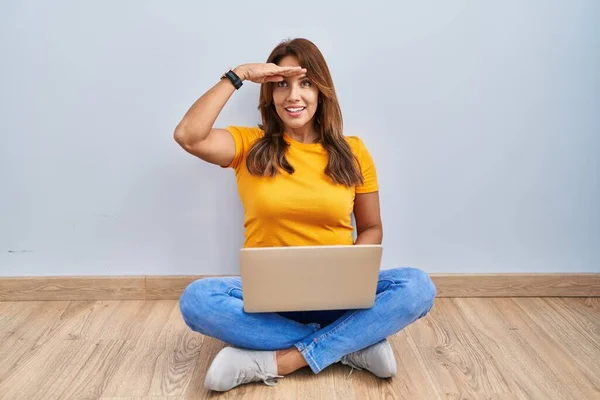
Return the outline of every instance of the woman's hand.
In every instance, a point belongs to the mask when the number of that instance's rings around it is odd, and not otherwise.
[[[233,70],[242,80],[249,80],[256,83],[275,82],[283,81],[285,77],[300,75],[306,73],[306,68],[302,68],[301,66],[294,66],[282,67],[272,63],[253,63],[249,64],[243,64]]]

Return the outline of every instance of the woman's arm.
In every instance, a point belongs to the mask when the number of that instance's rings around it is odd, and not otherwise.
[[[355,198],[354,213],[357,229],[357,238],[354,245],[375,244],[382,244],[383,231],[380,213],[379,192],[371,192],[373,193],[356,194]]]
[[[230,164],[235,155],[235,141],[229,132],[223,129],[215,129],[213,126],[220,113],[229,99],[235,91],[233,84],[227,79],[222,79],[198,99],[194,103],[185,114],[175,129],[174,136],[175,141],[186,151],[210,163],[224,166]],[[283,76],[298,75],[307,71],[300,67],[280,67],[274,64],[262,64],[245,64],[233,69],[242,81],[248,80],[258,83],[283,80]]]
[[[183,149],[207,162],[220,165],[228,165],[235,156],[235,142],[229,133],[222,129],[213,129],[213,125],[224,106],[235,91],[233,84],[227,79],[223,79],[197,99],[184,116],[177,126],[174,133],[174,139]],[[234,71],[241,76],[241,71],[237,67]]]

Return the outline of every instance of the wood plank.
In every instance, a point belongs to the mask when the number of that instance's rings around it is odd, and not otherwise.
[[[100,397],[97,399],[102,400],[188,400],[190,399],[185,397],[179,396],[142,396],[138,397]]]
[[[98,399],[104,391],[108,382],[114,375],[117,369],[119,363],[127,362],[128,353],[130,349],[126,340],[100,340],[96,342],[78,340],[77,342],[94,343],[93,349],[91,353],[84,363],[78,369],[77,374],[62,382],[65,389],[60,396],[63,398],[76,399]]]
[[[36,302],[36,306],[22,312],[21,315],[25,316],[24,321],[19,318],[14,319],[22,321],[18,324],[13,324],[11,329],[10,336],[22,340],[30,340],[36,342],[55,322],[63,313],[69,303],[68,301],[44,301],[40,302]],[[17,304],[22,304],[22,302],[14,302]],[[19,307],[23,309],[26,307]]]
[[[97,333],[103,330],[105,325],[118,325],[120,321],[109,321],[115,312],[122,303],[119,301],[93,301],[71,301],[66,308],[63,313],[47,331],[44,335],[48,338],[59,338],[65,340],[78,340],[82,339],[97,340],[102,338]]]
[[[134,334],[131,330],[126,333],[121,333],[122,337],[134,337],[138,340],[127,340],[128,351],[126,359],[121,360],[117,366],[115,373],[108,381],[102,393],[103,397],[115,397],[132,395],[137,396],[176,396],[183,395],[187,389],[198,357],[201,341],[201,336],[186,327],[179,312],[178,302],[174,301],[148,301],[144,303],[154,304],[152,310],[149,314],[164,314],[167,318],[148,318],[148,315],[141,315],[137,318],[131,319],[132,310],[126,310],[123,305],[115,318],[131,322],[139,332]],[[152,331],[160,333],[158,335],[148,333]],[[138,304],[134,309],[140,309]]]
[[[259,389],[266,398],[273,399],[277,398],[277,392],[292,393],[296,393],[298,399],[336,399],[345,394],[350,399],[355,398],[353,387],[356,381],[356,376],[351,377],[355,379],[344,380],[348,374],[349,368],[343,368],[339,365],[334,365],[326,368],[316,375],[307,367],[301,369],[279,380],[279,384],[274,392],[264,385]],[[336,385],[333,382],[340,379],[346,382],[347,388],[340,388],[340,384]],[[261,397],[256,397],[257,400]]]
[[[195,366],[188,386],[183,396],[187,398],[198,398],[200,399],[209,398],[209,396],[215,394],[208,391],[204,388],[204,380],[206,376],[206,373],[215,356],[225,345],[224,343],[213,338],[198,334],[199,340],[199,351]],[[229,397],[232,393],[232,391],[225,393],[218,397],[227,398],[236,398],[234,397]],[[248,389],[244,387],[236,388],[236,390],[243,392]]]
[[[279,385],[274,388],[258,383],[238,387],[227,393],[211,393],[202,388],[206,370],[224,343],[191,331],[183,323],[176,300],[152,301],[26,302],[0,303],[0,333],[5,332],[4,340],[0,340],[0,399],[92,398],[119,399],[237,398],[252,399],[312,398],[317,399],[473,399],[598,398],[600,345],[597,331],[600,302],[596,299],[557,298],[531,299],[439,298],[429,315],[389,338],[398,360],[398,377],[381,380],[366,371],[353,371],[349,377],[350,368],[340,364],[332,365],[317,375],[305,368],[280,380]]]
[[[392,393],[391,398],[408,399],[443,399],[435,388],[435,384],[431,375],[431,373],[419,351],[413,337],[410,332],[410,327],[407,327],[388,339],[394,351],[397,362],[397,378],[392,381],[390,387]],[[362,384],[362,389],[363,395],[370,390]],[[436,302],[440,302],[439,298]]]
[[[419,353],[423,359],[426,369],[430,371],[431,377],[437,392],[445,395],[450,394],[463,393],[463,388],[460,379],[456,380],[454,375],[456,374],[454,365],[462,363],[460,355],[456,354],[447,329],[441,316],[438,306],[447,299],[436,299],[434,307],[426,317],[412,324],[407,327]],[[474,394],[468,384],[464,389],[469,393]]]
[[[368,398],[368,396],[360,397],[360,389],[366,380],[360,373],[362,371],[354,371],[348,366],[337,363],[327,368],[316,376],[308,367],[288,377],[288,381],[294,383],[295,387],[291,387],[290,390],[296,390],[301,393],[302,388],[311,388],[311,392],[307,394],[307,398],[318,398],[319,395],[323,394],[322,398],[358,400]],[[304,379],[299,379],[298,373],[302,373]],[[353,372],[350,376],[351,371]]]
[[[110,315],[105,320],[93,320],[87,331],[86,335],[97,339],[114,340],[120,340],[125,339],[129,340],[142,339],[147,327],[146,323],[150,318],[155,309],[160,309],[160,305],[156,302],[152,301],[136,300],[119,300],[118,305]],[[149,335],[146,335],[151,339],[153,338]]]
[[[138,397],[147,395],[154,374],[154,370],[161,353],[166,350],[164,343],[158,343],[154,340],[142,339],[138,339],[132,340],[128,339],[123,342],[124,350],[123,348],[124,356],[119,361],[115,367],[115,371],[106,382],[102,392],[102,396],[109,397],[118,397],[131,396]]]
[[[554,322],[543,326],[537,324],[515,303],[514,299],[492,299],[497,308],[502,311],[508,322],[514,327],[513,334],[517,332],[523,343],[527,344],[529,348],[544,364],[547,370],[561,370],[559,378],[565,389],[574,395],[581,394],[578,398],[600,398],[600,392],[596,388],[594,381],[584,374],[570,355],[550,335],[548,331],[558,329],[558,325],[566,323],[560,317],[554,318]]]
[[[22,340],[14,338],[8,338],[0,340],[0,383],[6,380],[9,374],[16,369],[19,362],[24,355],[30,352],[35,343],[29,340]],[[0,398],[2,398],[1,394]]]
[[[74,343],[72,347],[81,348],[90,348],[92,353],[98,342],[90,341],[86,342],[80,341],[74,341],[72,336],[68,333],[68,329],[78,324],[82,312],[73,312],[73,310],[85,310],[90,309],[89,305],[96,302],[67,302],[68,306],[63,308],[63,312],[50,324],[46,324],[42,330],[34,317],[36,313],[29,313],[27,326],[31,329],[30,340],[20,340],[27,345],[24,350],[15,361],[11,360],[9,374],[0,375],[0,381],[23,381],[20,375],[27,375],[27,370],[34,374],[45,373],[45,368],[41,367],[39,371],[31,371],[32,365],[36,365],[50,357],[61,359],[69,354],[57,354],[47,355],[52,348],[63,346],[70,349],[69,341]],[[44,393],[48,386],[61,379],[71,379],[67,377],[55,376],[50,380],[36,383],[40,392]],[[15,302],[21,306],[34,305],[31,310],[39,310],[38,304],[54,305],[66,302]],[[65,368],[72,371],[77,371],[77,364]],[[64,388],[69,387],[68,382],[63,382]],[[88,313],[85,318],[93,319]]]
[[[153,378],[149,382],[146,391],[148,395],[141,398],[176,398],[180,396],[168,396],[163,393],[176,393],[181,394],[191,376],[189,366],[194,366],[197,355],[194,350],[196,347],[186,340],[190,335],[189,331],[184,333],[185,324],[181,321],[174,301],[164,301],[162,302],[149,302],[155,305],[151,312],[159,315],[152,319],[146,319],[146,328],[143,332],[123,337],[133,337],[157,343],[157,350],[161,349],[161,343],[165,343],[164,351],[158,351],[156,362],[152,363],[152,356],[155,350],[149,350],[145,356],[150,364],[154,366]],[[64,393],[65,398],[100,398],[112,384],[122,388],[122,397],[131,394],[127,383],[131,383],[134,387],[138,387],[137,377],[128,375],[122,376],[118,374],[130,363],[129,358],[134,350],[133,342],[129,340],[102,340],[96,350],[90,357],[75,379],[69,384],[70,390]],[[113,320],[121,319],[127,320],[129,313],[119,311],[113,316]],[[127,303],[123,304],[119,302],[121,308],[126,307]],[[134,309],[138,309],[140,305],[134,305]]]
[[[600,309],[595,309],[594,304],[600,304],[600,299],[595,298],[587,299],[584,303],[580,299],[566,298],[556,298],[552,299],[543,299],[553,312],[558,314],[570,324],[578,327],[578,332],[586,337],[590,341],[600,348]]]
[[[139,397],[100,397],[97,399],[102,400],[189,400],[188,398],[180,396],[141,396]]]
[[[553,398],[546,395],[553,392],[553,388],[548,386],[547,377],[537,365],[526,357],[521,355],[522,351],[514,346],[514,339],[510,334],[512,327],[499,317],[499,313],[492,306],[489,299],[452,299],[468,323],[473,333],[477,335],[480,341],[488,347],[488,351],[497,361],[501,367],[501,371],[507,382],[512,387],[516,387],[519,393],[524,393],[526,399],[547,398]]]
[[[437,299],[433,308],[427,316],[411,325],[407,328],[432,377],[438,393],[443,393],[458,398],[479,398],[486,394],[502,395],[511,392],[510,388],[500,373],[494,361],[480,344],[474,334],[469,329],[464,329],[466,324],[459,325],[455,317],[457,311],[450,299]],[[445,318],[449,312],[452,318]]]
[[[581,299],[578,299],[574,301],[581,302],[585,308],[586,312],[590,312],[594,313],[597,317],[600,317],[600,298],[585,298]],[[577,310],[581,309],[580,307],[576,307]],[[597,321],[600,321],[600,318],[596,318]]]
[[[431,274],[432,279],[436,285],[438,290],[437,297],[554,297],[558,296],[579,297],[600,297],[600,273],[594,273],[539,273],[526,274],[514,273],[505,274]]]
[[[146,299],[163,300],[169,299],[174,300],[179,299],[183,291],[189,284],[195,280],[203,278],[203,276],[146,276]]]
[[[558,299],[543,299],[529,298],[527,299],[512,299],[515,303],[537,327],[536,331],[542,331],[544,335],[547,335],[560,350],[566,354],[562,356],[569,358],[569,365],[574,363],[577,367],[574,375],[578,376],[581,375],[585,377],[590,387],[597,391],[600,398],[600,365],[597,352],[600,348],[600,344],[586,334],[582,334],[580,330],[568,320],[557,314],[547,305]],[[598,342],[600,342],[600,336],[597,336]]]
[[[498,364],[493,355],[488,351],[489,347],[486,343],[482,343],[477,335],[470,329],[470,325],[461,313],[452,299],[443,299],[446,301],[440,301],[437,310],[448,329],[450,340],[454,345],[454,350],[463,355],[463,363],[459,371],[464,375],[464,380],[471,386],[479,398],[485,395],[491,395],[501,398],[512,392],[519,398],[524,398],[524,394],[515,386],[511,386],[502,375],[503,366]]]
[[[467,301],[467,299],[452,299],[470,323],[473,330],[491,346],[496,347],[493,354],[501,359],[501,364],[508,366],[502,372],[506,380],[513,386],[518,386],[528,399],[535,398],[585,399],[590,398],[588,393],[571,382],[565,380],[565,375],[570,376],[571,368],[567,365],[563,371],[562,365],[556,365],[551,354],[555,348],[542,346],[538,342],[538,335],[542,333],[528,329],[526,323],[519,319],[522,312],[516,310],[510,299],[476,299],[479,301]],[[547,341],[543,338],[542,343],[548,345]]]
[[[0,302],[0,339],[4,339],[13,337],[15,332],[22,326],[27,323],[29,315],[34,314],[44,307],[44,302],[38,302],[23,303],[17,302]]]
[[[113,300],[122,299],[145,299],[145,285],[143,276],[103,276],[91,277],[71,276],[57,277],[0,277],[0,301],[24,301],[47,300],[92,300],[109,299]]]
[[[96,344],[85,341],[72,341],[56,340],[41,347],[34,357],[28,358],[26,362],[21,363],[6,376],[4,380],[0,382],[0,392],[5,399],[51,399],[62,398],[61,393],[68,389],[67,383],[77,374],[80,367],[86,363]]]
[[[85,339],[98,340],[123,340],[123,338],[136,339],[142,337],[146,327],[145,322],[150,316],[152,311],[160,307],[159,302],[134,300],[124,301],[71,301],[61,316],[54,321],[53,325],[49,327],[43,336],[71,340]]]
[[[0,303],[0,309],[6,304],[10,304],[16,309],[22,311],[13,319],[21,322],[10,328],[10,336],[5,337],[2,342],[15,345],[5,350],[12,352],[17,352],[18,356],[11,357],[5,356],[8,360],[0,370],[0,381],[8,379],[10,375],[20,370],[37,358],[47,349],[47,343],[54,339],[51,335],[46,334],[56,322],[54,321],[48,321],[44,324],[40,324],[38,319],[40,315],[44,315],[44,310],[51,309],[54,317],[59,318],[61,309],[56,310],[52,310],[54,305],[69,302],[15,302],[11,303]],[[20,317],[24,317],[25,322],[22,321]]]
[[[137,299],[168,300],[178,300],[183,290],[190,282],[207,276],[198,275],[196,276],[142,276],[68,277],[0,277],[0,301],[65,300],[133,300]],[[438,289],[438,297],[600,297],[600,274],[587,273],[575,274],[541,274],[430,274]]]
[[[165,351],[159,356],[147,395],[154,396],[182,396],[186,393],[200,354],[202,343],[202,335],[192,331],[184,324],[177,301],[161,301],[171,307],[168,320],[164,322],[155,319],[154,330],[160,330],[161,334],[156,339],[158,343],[165,343]],[[151,328],[151,323],[146,324]]]

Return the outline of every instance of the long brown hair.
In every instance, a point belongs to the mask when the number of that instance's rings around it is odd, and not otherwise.
[[[343,134],[343,122],[341,110],[337,98],[329,68],[320,50],[309,40],[302,38],[297,38],[292,40],[284,41],[277,45],[269,56],[267,62],[278,64],[281,59],[288,55],[296,56],[303,67],[307,69],[307,76],[319,90],[319,103],[313,119],[315,129],[319,135],[318,140],[326,150],[328,154],[328,162],[324,172],[336,183],[348,186],[359,185],[363,183],[363,178],[357,160]],[[258,126],[266,132],[264,136],[255,142],[248,154],[246,164],[249,172],[254,175],[275,177],[281,168],[288,173],[293,174],[295,169],[287,160],[285,155],[288,145],[283,136],[284,125],[277,113],[273,104],[273,91],[275,83],[268,82],[261,85],[259,103],[259,108],[262,118],[262,123]]]

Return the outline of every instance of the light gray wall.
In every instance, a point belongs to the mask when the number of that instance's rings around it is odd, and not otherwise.
[[[206,165],[179,149],[172,139],[173,129],[190,104],[214,83],[226,68],[247,62],[263,62],[280,39],[299,36],[310,38],[320,47],[330,64],[344,113],[346,134],[361,136],[371,150],[379,171],[384,232],[384,268],[411,265],[433,272],[600,272],[600,4],[597,0],[473,2],[462,1],[426,2],[370,1],[355,7],[321,1],[287,2],[181,2],[114,1],[1,2],[0,9],[0,275],[81,275],[237,273],[237,251],[242,242],[242,213],[232,171]],[[258,86],[250,83],[234,95],[216,125],[257,124]]]

